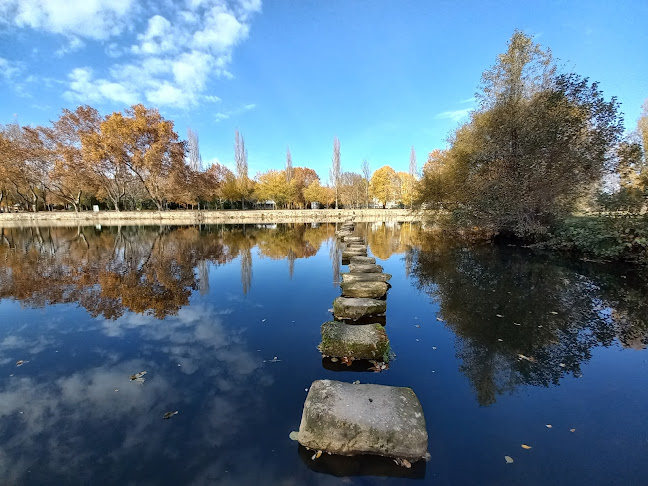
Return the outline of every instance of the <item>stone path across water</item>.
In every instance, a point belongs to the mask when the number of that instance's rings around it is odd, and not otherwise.
[[[355,383],[351,384],[332,380],[316,380],[311,386],[305,402],[298,437],[301,445],[316,452],[311,460],[317,460],[322,452],[345,455],[370,454],[394,458],[396,463],[409,468],[412,462],[428,458],[427,447],[428,437],[421,404],[411,388]],[[373,371],[382,371],[388,367],[390,343],[383,325],[370,319],[383,320],[386,310],[386,295],[391,275],[383,273],[383,267],[376,264],[375,258],[367,256],[367,246],[364,238],[354,234],[355,224],[348,220],[335,234],[346,246],[342,253],[342,264],[349,264],[349,273],[342,273],[341,294],[333,303],[334,321],[324,323],[321,328],[322,338],[319,348],[323,356],[341,360],[348,366],[355,360],[371,360]],[[365,325],[355,323],[368,321]]]

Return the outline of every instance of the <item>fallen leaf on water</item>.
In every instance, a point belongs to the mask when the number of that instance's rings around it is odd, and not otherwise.
[[[562,368],[564,368],[567,366],[563,363],[561,363],[558,365]]]
[[[163,415],[163,419],[169,420],[167,419],[169,419],[175,415],[178,414],[178,411],[173,411],[175,412],[167,412]]]
[[[504,457],[507,464],[510,464],[514,462],[513,458],[507,455],[505,456]]]
[[[405,467],[409,469],[412,466],[410,462],[406,459],[399,458],[395,458],[394,461],[397,465]]]
[[[272,358],[274,359],[268,360],[263,360],[264,364],[266,362],[274,363],[277,362],[281,362],[281,360],[276,357],[276,356]]]
[[[433,346],[432,349],[435,350],[438,348],[435,346]]]
[[[522,444],[521,446],[522,448],[527,450],[532,449],[532,447],[525,444]]]
[[[352,364],[352,358],[348,357],[342,357],[341,360],[342,363],[348,365],[346,366],[351,366]]]
[[[498,342],[503,342],[503,340],[499,338],[498,337]]]
[[[415,325],[416,328],[420,328],[420,325]]]
[[[496,317],[501,318],[504,316],[500,314],[496,314]]]
[[[299,435],[298,431],[291,431],[289,435],[290,440],[297,441],[299,437]]]
[[[334,311],[334,309],[333,308],[329,308],[328,311],[328,312],[333,313]]]
[[[311,460],[319,459],[318,458],[322,456],[322,452],[323,451],[319,450],[311,457]]]
[[[558,312],[552,311],[551,310],[551,314],[556,315],[558,314]]]
[[[360,384],[360,380],[355,380],[357,381],[355,381],[351,383],[355,385]]]
[[[440,322],[444,322],[442,318],[438,317],[436,317],[436,320]]]
[[[261,320],[261,322],[265,322],[267,320],[265,318]]]
[[[133,381],[135,381],[142,378],[143,376],[147,374],[147,371],[142,371],[130,376],[130,380]]]
[[[548,428],[552,428],[552,425],[548,424],[545,426]]]
[[[339,359],[335,357],[331,357],[330,360],[332,362],[337,362],[338,360]]]
[[[19,360],[16,362],[16,366],[18,366],[18,367],[29,362],[28,360]]]
[[[577,430],[573,428],[569,430],[571,431],[569,432],[573,432],[572,433],[576,431]]]
[[[514,322],[513,324],[517,326],[521,326],[521,324],[519,323]]]
[[[382,363],[375,360],[370,360],[370,361],[373,365],[372,367],[368,368],[368,371],[372,371],[378,373],[386,369],[388,369],[389,366],[385,363],[384,362]]]
[[[518,358],[521,360],[525,360],[534,363],[536,362],[536,359],[532,357],[528,357],[522,354],[518,354]]]

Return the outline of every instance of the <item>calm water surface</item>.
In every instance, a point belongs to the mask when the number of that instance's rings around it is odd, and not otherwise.
[[[317,349],[320,324],[330,319],[333,299],[339,295],[340,252],[333,237],[334,225],[323,225],[0,229],[0,476],[2,484],[228,485],[513,484],[648,484],[648,290],[644,276],[631,268],[585,262],[508,247],[462,247],[408,225],[358,224],[358,232],[368,236],[370,251],[392,276],[385,326],[396,356],[389,369],[379,374],[324,363]],[[322,457],[316,461],[287,436],[299,427],[304,400],[312,380],[324,378],[413,387],[426,413],[431,460],[406,471],[387,461]],[[144,384],[129,380],[130,375],[147,370]],[[164,413],[178,410],[178,414],[164,421]]]

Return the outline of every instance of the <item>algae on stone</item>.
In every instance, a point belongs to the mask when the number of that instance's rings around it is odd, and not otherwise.
[[[321,325],[322,341],[319,348],[323,356],[336,357],[347,357],[355,359],[370,359],[388,362],[390,346],[384,327],[380,324],[351,325],[335,321],[329,321]]]

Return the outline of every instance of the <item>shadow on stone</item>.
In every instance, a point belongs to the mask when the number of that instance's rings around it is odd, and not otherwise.
[[[313,471],[338,477],[353,476],[365,476],[388,477],[415,479],[424,479],[426,470],[426,463],[423,459],[412,464],[410,469],[396,464],[393,459],[384,457],[368,455],[343,456],[324,453],[316,460],[311,459],[314,452],[298,444],[298,454],[306,466]]]

